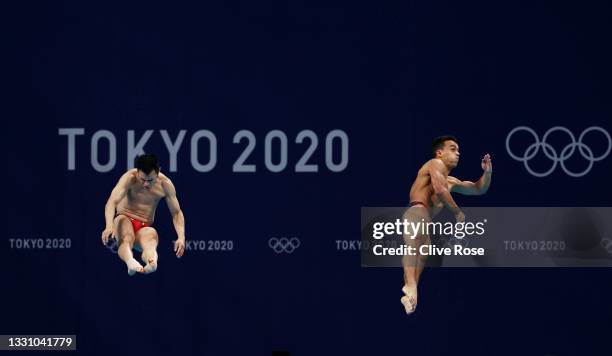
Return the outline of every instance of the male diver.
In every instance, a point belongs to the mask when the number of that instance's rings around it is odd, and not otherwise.
[[[480,164],[484,172],[477,182],[463,181],[449,175],[452,170],[458,165],[460,155],[458,141],[454,136],[442,136],[434,139],[432,145],[433,157],[420,168],[410,191],[410,204],[403,217],[410,223],[430,222],[434,216],[440,212],[444,206],[448,207],[454,215],[457,222],[464,222],[465,216],[453,199],[451,192],[467,195],[480,195],[486,193],[490,184],[492,172],[492,164],[490,154],[485,154]],[[408,315],[414,312],[417,305],[417,285],[425,264],[427,256],[419,254],[419,246],[430,243],[430,237],[426,234],[419,234],[412,236],[405,234],[404,239],[406,245],[416,247],[416,256],[405,255],[402,259],[404,274],[404,285],[402,289],[404,296],[400,299]]]
[[[135,168],[124,173],[112,191],[105,207],[105,215],[106,227],[101,235],[102,243],[106,245],[110,238],[118,239],[119,244],[118,255],[126,263],[129,276],[139,273],[149,274],[156,271],[158,264],[158,256],[156,249],[159,241],[157,231],[152,227],[158,202],[164,197],[172,217],[174,226],[178,237],[174,245],[174,250],[178,258],[183,257],[185,246],[185,229],[184,217],[178,202],[175,188],[170,179],[160,172],[159,162],[154,154],[144,154],[136,157]],[[132,249],[142,253],[141,258],[145,265],[144,267],[133,257]]]

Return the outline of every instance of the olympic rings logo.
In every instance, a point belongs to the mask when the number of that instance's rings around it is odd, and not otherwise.
[[[118,252],[119,243],[117,239],[111,238],[109,243],[105,245],[107,249],[112,252],[112,253],[117,254]]]
[[[611,256],[612,254],[612,240],[606,237],[601,240],[601,245]]]
[[[468,239],[461,239],[453,238],[449,238],[444,245],[445,248],[449,248],[454,249],[454,246],[457,245],[461,246],[463,248],[468,248],[469,244],[469,243]]]
[[[269,239],[268,244],[271,249],[278,254],[283,253],[293,253],[300,245],[300,240],[296,237],[290,238],[277,238],[273,237]]]
[[[592,170],[593,163],[604,159],[608,156],[612,148],[612,140],[609,133],[601,127],[597,126],[591,126],[584,130],[576,141],[574,134],[567,127],[556,126],[549,129],[540,140],[536,132],[531,128],[524,126],[519,126],[510,131],[506,139],[506,148],[509,155],[515,160],[522,162],[529,173],[537,177],[545,177],[551,174],[559,164],[564,172],[571,177],[582,177]],[[535,142],[529,146],[521,156],[513,153],[510,148],[510,139],[517,131],[525,131],[529,133],[533,136]],[[608,146],[606,151],[602,154],[596,157],[590,147],[583,143],[583,139],[588,133],[594,131],[600,132],[608,141]],[[528,162],[538,154],[540,147],[548,159],[552,160],[553,164],[546,172],[536,172],[530,167]],[[570,137],[571,142],[561,150],[560,155],[547,141],[549,135],[557,131],[565,133]],[[588,166],[582,171],[577,173],[570,170],[566,167],[565,162],[568,159],[575,153],[577,147],[582,157],[588,161]]]

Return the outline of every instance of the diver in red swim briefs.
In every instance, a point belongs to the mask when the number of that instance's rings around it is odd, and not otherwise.
[[[185,247],[185,238],[184,217],[177,199],[175,188],[170,179],[159,172],[160,168],[156,157],[152,154],[144,154],[136,158],[136,168],[127,171],[119,180],[112,192],[105,207],[105,213],[106,227],[102,233],[102,243],[106,245],[110,237],[119,240],[118,255],[127,265],[129,275],[133,275],[138,272],[147,274],[156,271],[158,263],[158,256],[156,250],[159,241],[157,231],[152,226],[157,206],[161,198],[165,199],[173,219],[173,223],[178,236],[174,248],[177,257],[182,257]],[[141,257],[145,265],[144,267],[133,257],[132,248],[142,253]]]
[[[484,172],[477,182],[463,181],[449,175],[450,171],[456,167],[459,161],[459,147],[457,139],[452,136],[442,136],[434,139],[432,145],[433,157],[420,168],[410,191],[410,204],[403,217],[407,222],[418,223],[422,221],[429,222],[445,206],[451,210],[458,222],[464,222],[465,216],[453,199],[450,193],[454,192],[466,195],[478,195],[486,193],[490,184],[492,172],[492,164],[490,155],[486,154],[482,159],[481,166]],[[425,264],[427,256],[419,256],[419,249],[421,245],[431,243],[428,234],[417,234],[417,236],[410,236],[404,235],[404,240],[407,245],[415,248],[417,256],[407,255],[403,256],[402,263],[404,271],[404,285],[402,289],[404,296],[400,299],[408,315],[416,310],[417,303],[417,285]]]

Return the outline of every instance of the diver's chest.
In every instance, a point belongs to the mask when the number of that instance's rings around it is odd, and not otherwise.
[[[130,200],[137,202],[144,203],[155,203],[159,201],[163,196],[162,191],[155,189],[148,190],[143,188],[137,188],[129,190],[129,196]]]

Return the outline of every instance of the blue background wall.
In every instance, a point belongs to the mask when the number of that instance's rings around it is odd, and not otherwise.
[[[493,184],[485,197],[456,197],[459,204],[475,206],[609,206],[608,174],[612,158],[597,162],[587,176],[572,179],[559,168],[546,178],[535,178],[505,152],[506,135],[516,126],[528,125],[541,135],[555,125],[567,126],[577,137],[586,127],[599,126],[610,131],[610,9],[606,3],[512,2],[302,2],[207,2],[196,4],[156,4],[24,3],[5,10],[5,98],[2,134],[5,241],[0,249],[3,309],[0,324],[1,334],[77,333],[79,354],[144,354],[269,355],[275,349],[298,355],[349,354],[488,354],[578,355],[609,353],[612,288],[609,269],[435,269],[424,272],[417,314],[406,318],[400,303],[401,269],[361,269],[358,251],[338,251],[336,240],[359,240],[360,206],[405,206],[416,169],[428,158],[431,138],[448,132],[459,137],[463,161],[453,174],[466,179],[478,179],[482,154],[491,152],[494,164]],[[172,137],[187,129],[176,172],[165,171],[175,184],[186,219],[188,240],[233,240],[232,252],[188,251],[181,261],[172,256],[171,243],[175,236],[164,202],[159,207],[156,223],[160,236],[160,268],[155,275],[128,277],[123,263],[100,243],[105,199],[127,165],[127,129],[141,136],[147,128],[155,131],[145,150],[158,153],[164,170],[168,165],[168,155],[158,130],[167,129]],[[200,128],[214,132],[218,140],[218,163],[211,172],[199,173],[190,166],[189,138]],[[104,128],[117,137],[117,165],[108,173],[97,172],[90,165],[92,134]],[[349,167],[336,174],[325,167],[323,139],[334,128],[349,135]],[[283,130],[289,138],[288,169],[272,173],[264,165],[264,138],[273,129]],[[293,168],[307,146],[294,143],[296,135],[306,128],[318,133],[319,146],[311,162],[319,164],[319,173],[296,173]],[[233,173],[232,166],[245,144],[232,144],[233,135],[244,128],[253,131],[258,143],[248,162],[257,165],[256,173]],[[70,238],[72,248],[47,250],[10,248],[9,238]],[[58,128],[85,128],[76,145],[76,170],[67,170],[67,141]],[[299,237],[301,245],[293,254],[277,254],[268,247],[270,237]],[[594,133],[587,142],[594,152],[605,152],[607,142]],[[565,163],[577,172],[587,164],[577,153]],[[543,171],[552,163],[541,153],[532,163]],[[550,140],[560,150],[568,141],[561,135]],[[517,136],[517,145],[528,146],[528,136]]]

